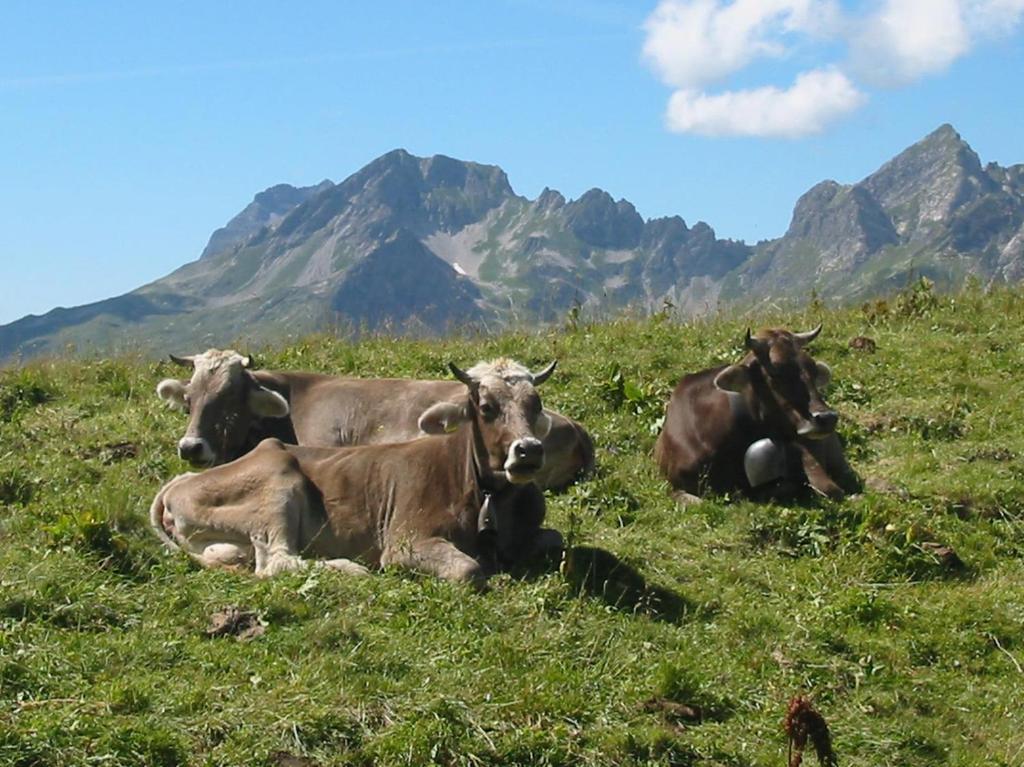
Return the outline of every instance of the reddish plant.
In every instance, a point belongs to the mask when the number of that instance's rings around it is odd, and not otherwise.
[[[783,728],[789,739],[789,750],[788,763],[789,767],[801,767],[804,750],[809,739],[813,746],[819,762],[824,767],[837,767],[837,761],[832,746],[830,733],[824,717],[814,709],[809,700],[799,695],[791,699],[783,724]]]

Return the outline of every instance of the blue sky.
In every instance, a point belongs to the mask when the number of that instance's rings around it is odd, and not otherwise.
[[[491,2],[400,2],[212,3],[12,2],[0,6],[0,322],[116,295],[148,282],[197,257],[208,237],[264,188],[282,182],[303,185],[344,178],[387,150],[401,146],[420,156],[438,153],[502,166],[517,192],[534,198],[546,185],[574,198],[596,185],[633,202],[644,217],[678,214],[691,224],[704,219],[722,236],[754,241],[783,234],[798,196],[820,180],[855,181],[944,122],[952,123],[986,162],[1024,163],[1024,44],[1020,31],[1024,0],[653,0],[495,0]]]

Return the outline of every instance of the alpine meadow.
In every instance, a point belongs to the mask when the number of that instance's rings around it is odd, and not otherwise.
[[[253,351],[262,367],[363,376],[446,377],[449,360],[465,366],[504,354],[535,368],[557,358],[558,370],[542,388],[544,404],[586,424],[598,449],[596,474],[548,498],[548,521],[568,542],[562,562],[493,577],[485,592],[392,569],[357,579],[318,568],[259,580],[250,573],[200,569],[183,555],[167,553],[148,527],[148,505],[163,482],[188,468],[174,453],[185,417],[160,403],[153,387],[176,368],[143,356],[46,357],[0,372],[0,761],[12,765],[785,765],[789,746],[781,724],[793,696],[806,696],[829,725],[835,762],[849,767],[1024,764],[1024,396],[1015,384],[1024,340],[1024,295],[1019,288],[968,286],[942,295],[923,277],[888,297],[843,309],[812,299],[806,306],[682,320],[667,311],[648,317],[592,320],[577,308],[555,325],[425,340],[377,334],[354,342],[323,334]],[[741,359],[746,327],[778,326],[804,330],[824,323],[812,353],[833,368],[826,395],[863,492],[839,502],[810,495],[782,505],[719,496],[679,509],[650,457],[669,393],[682,374]]]
[[[0,20],[0,767],[1024,767],[1024,387],[1017,383],[1024,360],[1024,0],[503,0],[496,2],[132,2],[3,3]]]

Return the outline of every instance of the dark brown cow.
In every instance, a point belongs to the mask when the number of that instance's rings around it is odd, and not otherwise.
[[[559,533],[541,528],[545,512],[543,495],[532,481],[544,463],[544,449],[541,440],[549,425],[535,387],[551,374],[554,364],[537,375],[504,358],[463,371],[451,366],[464,387],[461,402],[441,402],[422,416],[428,427],[440,431],[461,420],[469,427],[404,443],[342,448],[290,447],[269,438],[243,457],[199,474],[188,472],[162,487],[151,506],[151,521],[158,535],[171,547],[182,549],[205,566],[253,566],[259,576],[308,567],[314,558],[326,566],[352,574],[366,574],[368,567],[399,565],[457,581],[482,582],[487,573],[479,558],[487,556],[481,527],[492,534],[488,539],[503,559],[514,561],[536,551],[561,547]]]
[[[752,337],[748,329],[745,344],[749,352],[739,364],[719,367],[685,376],[676,387],[667,406],[664,427],[655,445],[655,458],[663,474],[677,491],[677,498],[684,503],[694,502],[705,489],[719,492],[765,490],[782,495],[793,490],[793,483],[805,483],[821,494],[837,499],[857,488],[857,479],[846,461],[835,429],[839,416],[826,405],[819,391],[832,377],[828,366],[814,360],[803,348],[820,334],[821,326],[804,334],[778,329],[765,330]]]
[[[178,363],[192,367],[191,380],[168,379],[159,383],[157,393],[163,399],[190,412],[186,434],[178,441],[179,456],[197,466],[212,466],[236,459],[267,438],[276,438],[286,443],[310,446],[345,446],[406,441],[422,435],[419,417],[435,403],[456,400],[465,394],[461,382],[448,380],[371,379],[330,376],[310,373],[251,370],[251,358],[230,350],[212,350],[190,357],[170,356]],[[542,488],[561,488],[593,468],[594,450],[590,436],[579,423],[552,411],[546,411],[552,426],[545,440],[546,463],[535,481]]]

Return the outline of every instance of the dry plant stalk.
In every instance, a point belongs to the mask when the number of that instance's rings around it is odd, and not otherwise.
[[[792,698],[789,704],[783,727],[789,739],[788,767],[800,767],[807,742],[810,739],[820,764],[824,767],[837,767],[837,761],[832,746],[830,733],[824,717],[813,708],[809,700],[799,695]]]

